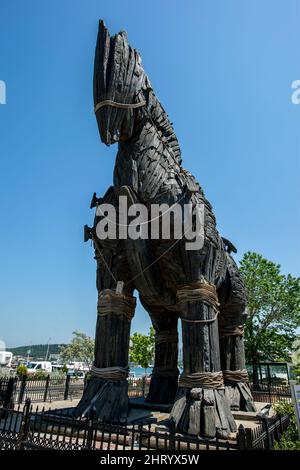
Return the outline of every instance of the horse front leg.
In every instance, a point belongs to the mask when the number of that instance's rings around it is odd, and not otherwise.
[[[228,400],[225,396],[224,386],[220,363],[218,327],[217,316],[217,297],[214,285],[205,280],[200,280],[182,287],[178,291],[178,301],[181,313],[182,327],[183,357],[184,370],[179,380],[179,386],[175,402],[170,417],[174,420],[176,428],[179,432],[208,437],[227,437],[230,432],[236,431],[236,425],[231,413]]]
[[[98,264],[97,277],[98,298],[96,332],[95,339],[95,356],[93,365],[91,369],[91,378],[82,398],[74,411],[74,416],[91,417],[111,423],[126,420],[128,413],[128,380],[129,368],[128,364],[129,354],[130,329],[131,321],[135,311],[136,299],[132,295],[132,290],[127,289],[120,293],[116,292],[117,279],[126,281],[129,271],[128,266],[124,268],[120,254],[113,256],[111,252],[103,250],[100,252],[96,250],[96,256]]]

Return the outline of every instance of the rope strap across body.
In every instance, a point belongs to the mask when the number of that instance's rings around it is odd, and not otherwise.
[[[146,105],[146,101],[142,101],[137,103],[119,103],[112,100],[105,100],[96,104],[94,111],[95,113],[100,109],[105,106],[109,106],[121,109],[133,109],[145,106]]]
[[[187,374],[182,374],[179,380],[179,387],[192,388],[215,389],[224,389],[224,384],[223,375],[221,371],[219,372],[199,372]]]
[[[228,325],[230,326],[223,325],[219,325],[219,332],[220,336],[243,336],[244,334],[244,325],[234,326]]]
[[[98,300],[98,314],[102,317],[113,314],[124,315],[130,321],[133,317],[136,305],[136,298],[125,294],[119,294],[109,289],[105,289],[99,293]]]
[[[113,367],[99,368],[93,365],[91,369],[91,375],[96,377],[100,379],[112,381],[114,382],[127,379],[129,372],[129,366],[125,367],[121,367],[117,366]]]
[[[192,320],[182,318],[181,317],[182,321],[190,323],[207,323],[214,322],[218,316],[219,310],[219,305],[218,298],[215,285],[209,282],[204,279],[201,280],[188,285],[184,285],[180,287],[177,291],[177,303],[179,304],[188,302],[199,301],[205,303],[215,311],[215,315],[212,319]]]
[[[155,344],[157,345],[159,344],[168,342],[169,343],[177,343],[178,341],[178,336],[177,332],[163,331],[161,332],[159,332],[155,333]]]
[[[248,373],[246,369],[241,369],[243,370],[224,370],[223,373],[224,382],[227,383],[234,383],[241,382],[248,383],[249,381]]]

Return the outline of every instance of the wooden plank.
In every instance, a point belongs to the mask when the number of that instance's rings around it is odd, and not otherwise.
[[[203,416],[204,426],[203,433],[205,437],[215,437],[216,433],[216,411],[215,402],[214,391],[209,389],[203,389]]]
[[[170,414],[170,418],[173,418],[177,426],[182,416],[186,406],[187,402],[187,398],[186,396],[187,390],[182,388],[178,390],[177,395],[175,402],[175,403]]]
[[[193,400],[191,403],[189,411],[189,421],[188,434],[195,435],[200,435],[201,415],[201,401],[199,400]]]

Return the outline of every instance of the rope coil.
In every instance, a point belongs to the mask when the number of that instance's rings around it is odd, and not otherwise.
[[[215,389],[224,389],[224,384],[223,375],[221,371],[219,372],[198,372],[187,374],[182,374],[179,380],[179,386],[186,388],[192,388]]]
[[[124,367],[114,366],[116,367],[97,368],[96,366],[92,365],[91,371],[91,375],[96,377],[100,379],[107,380],[114,382],[127,379],[129,372],[129,366]]]
[[[224,370],[223,373],[224,382],[227,383],[235,383],[242,382],[247,383],[249,382],[249,378],[248,373],[246,369],[238,370]]]
[[[119,294],[109,289],[105,289],[99,293],[98,302],[98,314],[102,317],[113,314],[122,315],[126,316],[127,320],[129,321],[133,318],[136,305],[136,298],[125,294]]]

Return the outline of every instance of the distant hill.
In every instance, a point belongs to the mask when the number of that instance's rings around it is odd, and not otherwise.
[[[7,348],[7,350],[12,352],[14,355],[27,357],[27,353],[31,358],[36,359],[45,359],[45,356],[47,351],[48,345],[46,344],[38,344],[36,345],[31,345],[21,346],[13,348]],[[65,344],[50,344],[49,346],[49,350],[48,357],[52,354],[58,354],[59,352],[59,348],[63,346],[65,346]],[[30,350],[30,353],[27,352]]]

